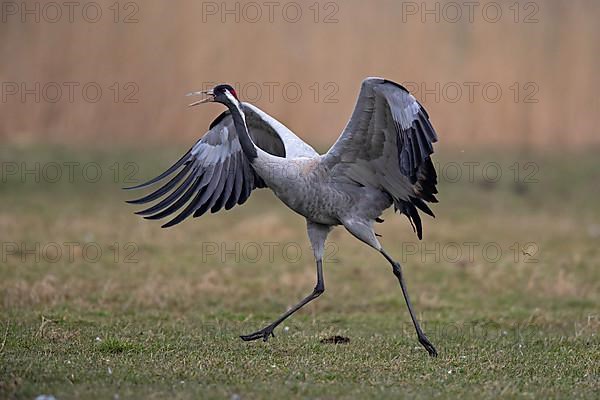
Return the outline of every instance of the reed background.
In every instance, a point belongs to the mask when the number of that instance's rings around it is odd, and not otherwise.
[[[241,94],[284,122],[300,135],[324,150],[338,135],[350,115],[361,80],[367,76],[381,76],[406,84],[428,109],[444,143],[460,146],[509,144],[524,147],[578,148],[599,143],[597,127],[600,59],[600,3],[593,0],[558,1],[477,2],[472,14],[463,2],[341,1],[312,3],[276,2],[271,16],[264,2],[139,1],[118,3],[117,15],[112,0],[94,2],[103,12],[97,23],[92,23],[97,7],[85,9],[86,1],[74,8],[72,23],[63,5],[61,19],[44,2],[20,1],[17,12],[3,3],[3,21],[0,25],[0,81],[4,84],[0,123],[0,135],[5,139],[22,142],[45,141],[96,143],[181,141],[188,143],[200,135],[218,112],[214,106],[192,111],[186,109],[188,91],[205,87],[210,83],[228,82],[242,88]],[[82,88],[91,82],[102,88],[102,95],[96,103],[84,99]],[[41,97],[37,103],[34,95],[23,95],[22,85],[31,90],[39,82]],[[72,103],[64,82],[77,82]],[[50,101],[56,97],[53,82],[62,87],[63,94],[57,102]],[[25,8],[34,10],[37,3],[39,21],[24,12]],[[8,85],[19,84],[18,94],[8,94]],[[473,97],[469,99],[469,83],[474,85]],[[275,88],[270,99],[268,84]],[[421,14],[426,10],[439,10],[431,14]],[[115,82],[120,90],[115,100]]]

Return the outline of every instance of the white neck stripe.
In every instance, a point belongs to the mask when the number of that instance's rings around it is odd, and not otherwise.
[[[240,104],[239,102],[231,92],[227,90],[225,90],[225,94],[228,99],[232,102],[242,117],[243,118],[245,124],[245,115],[240,106]]]

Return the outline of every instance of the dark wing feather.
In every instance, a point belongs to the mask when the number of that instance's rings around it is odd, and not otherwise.
[[[243,154],[236,154],[235,157],[236,160],[235,175],[234,181],[232,185],[232,192],[225,205],[225,209],[228,210],[235,206],[236,203],[240,200],[243,187],[243,168],[241,164],[244,162],[244,158]]]
[[[125,190],[130,190],[144,188],[149,186],[161,180],[170,175],[178,169],[185,163],[189,162],[190,151],[189,151],[181,157],[177,162],[170,167],[164,172],[156,177],[146,182],[136,186],[130,187],[125,188]]]
[[[136,214],[141,215],[146,215],[153,214],[162,210],[168,207],[174,203],[177,199],[181,197],[184,193],[192,184],[196,178],[195,174],[192,172],[180,186],[159,202],[153,206],[147,209],[140,211],[136,212]],[[145,197],[153,197],[152,195],[157,192],[161,191],[165,188],[163,187],[150,195]],[[140,203],[146,203],[152,200],[142,201],[141,199],[136,202]],[[193,163],[190,163],[190,167],[194,165]]]
[[[323,158],[323,163],[328,167],[332,180],[347,181],[378,188],[392,196],[396,208],[407,216],[420,239],[423,232],[417,208],[430,215],[434,214],[424,202],[437,202],[436,195],[437,176],[431,160],[433,145],[437,140],[437,136],[426,111],[418,101],[402,85],[379,78],[369,78],[363,81],[355,109],[346,127],[338,140]]]
[[[180,172],[165,185],[158,190],[153,192],[148,195],[136,200],[127,201],[127,203],[134,204],[143,204],[156,199],[160,197],[166,193],[170,190],[176,185],[183,180],[183,179],[192,168],[192,164],[190,163],[180,170]]]
[[[133,204],[145,204],[160,199],[157,203],[148,208],[137,213],[148,219],[159,219],[180,212],[162,227],[170,227],[182,221],[190,215],[199,216],[207,211],[216,212],[223,208],[230,209],[237,204],[243,204],[255,188],[264,186],[264,182],[257,175],[242,151],[230,112],[225,110],[210,126],[209,130],[182,158],[160,175],[142,184],[127,189],[146,188],[174,174],[176,175],[162,186],[139,199],[128,201]],[[286,156],[282,141],[275,136],[270,127],[255,118],[251,117],[247,121],[251,137],[275,155]]]
[[[215,204],[211,208],[211,212],[213,213],[218,211],[225,206],[225,204],[231,194],[233,190],[233,186],[235,182],[235,175],[237,166],[235,157],[231,157],[229,161],[229,165],[228,172],[226,176],[224,181],[224,185],[220,195],[216,200]]]
[[[183,205],[187,203],[192,196],[196,193],[200,185],[202,178],[200,177],[195,177],[192,185],[186,190],[184,194],[162,211],[156,214],[150,215],[143,218],[153,220],[160,219],[170,215],[174,213],[180,209]]]

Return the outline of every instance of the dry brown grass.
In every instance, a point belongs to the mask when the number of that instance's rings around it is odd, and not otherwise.
[[[218,298],[222,307],[234,307],[257,294],[266,301],[293,301],[314,285],[313,261],[302,221],[293,219],[275,203],[260,201],[274,211],[263,210],[256,216],[251,211],[237,210],[241,218],[230,215],[210,217],[207,221],[191,221],[173,230],[163,231],[156,224],[131,220],[116,232],[113,222],[107,218],[102,224],[95,215],[84,216],[68,224],[59,220],[51,222],[38,220],[27,228],[39,232],[47,231],[55,243],[86,237],[101,244],[134,240],[140,247],[134,264],[114,264],[109,256],[98,264],[85,264],[79,246],[74,249],[75,262],[59,267],[43,259],[37,264],[31,264],[31,256],[26,256],[26,265],[20,261],[21,254],[8,256],[7,271],[11,271],[0,284],[3,306],[7,309],[44,306],[49,308],[66,303],[83,307],[116,307],[126,309],[188,309],[211,298]],[[499,243],[505,254],[499,262],[490,263],[477,250],[473,260],[464,255],[462,261],[450,263],[443,258],[439,263],[421,252],[406,259],[409,274],[439,274],[450,281],[413,282],[417,302],[426,309],[442,307],[449,302],[439,293],[459,276],[463,276],[471,287],[483,294],[501,294],[508,288],[550,298],[595,298],[594,293],[600,289],[597,282],[585,279],[572,267],[586,261],[589,238],[578,239],[578,221],[571,217],[536,213],[526,216],[508,214],[487,215],[486,230],[483,234],[477,221],[463,222],[459,230],[453,220],[445,218],[426,222],[427,241],[417,242],[406,225],[404,218],[388,215],[386,223],[377,228],[389,250],[403,260],[402,243],[413,243],[430,248],[436,244],[461,243],[476,240]],[[370,249],[360,245],[339,227],[332,233],[330,240],[335,250],[330,263],[326,263],[326,274],[333,276],[334,281],[327,284],[336,295],[319,303],[327,308],[338,303],[334,298],[351,299],[361,304],[354,294],[367,282],[372,293],[390,293],[396,286],[387,274],[387,268]],[[279,246],[272,264],[264,256],[256,263],[244,258],[244,251],[237,251],[240,260],[218,254],[202,262],[201,251],[203,242],[215,243],[228,249],[255,243],[278,242]],[[540,262],[534,264],[524,263],[524,256],[515,263],[510,248],[515,240],[521,244],[533,240],[538,247],[536,257]],[[302,251],[301,259],[291,262],[283,257],[279,250],[284,243],[298,244]],[[567,255],[553,249],[553,236],[572,237]],[[4,214],[5,223],[16,228],[10,216]],[[371,304],[374,299],[370,298],[363,304]],[[540,232],[553,232],[549,237]]]

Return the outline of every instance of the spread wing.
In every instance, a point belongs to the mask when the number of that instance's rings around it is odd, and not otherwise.
[[[427,112],[411,94],[399,84],[379,78],[367,78],[362,83],[356,106],[348,123],[338,140],[324,156],[322,162],[328,167],[332,181],[349,181],[383,190],[392,196],[396,208],[408,216],[420,239],[422,235],[421,223],[417,208],[428,214],[434,215],[425,202],[437,202],[436,193],[437,175],[430,157],[433,152],[433,145],[437,140],[437,136],[429,120]]]
[[[178,161],[161,174],[145,183],[125,189],[138,189],[145,188],[163,181],[162,186],[143,197],[127,202],[133,204],[144,204],[159,200],[155,205],[136,213],[147,219],[160,219],[179,212],[173,219],[163,225],[164,228],[176,225],[191,215],[198,218],[209,210],[214,213],[223,208],[227,210],[246,201],[255,188],[265,187],[264,182],[254,171],[243,152],[236,133],[232,117],[229,111],[225,111],[211,124],[208,132]],[[274,129],[259,118],[248,117],[247,122],[249,132],[256,144],[264,150],[274,155],[285,157],[285,147]]]

